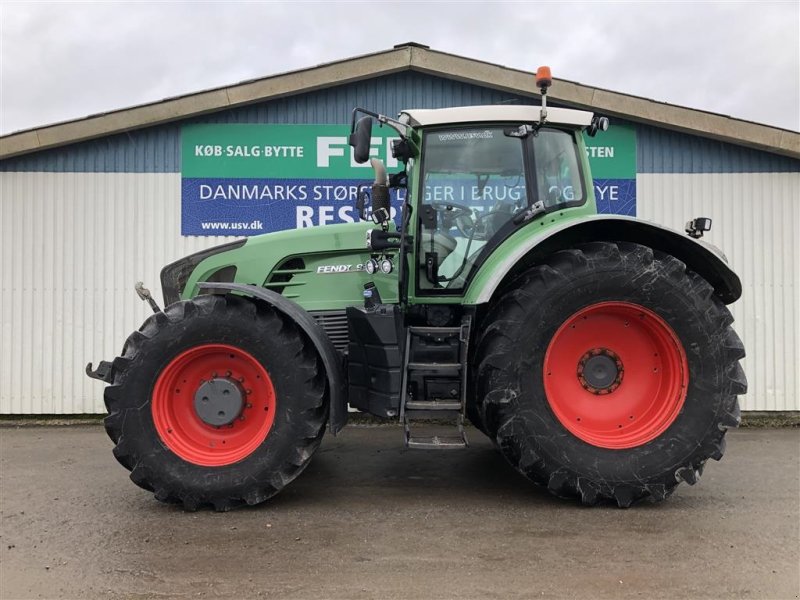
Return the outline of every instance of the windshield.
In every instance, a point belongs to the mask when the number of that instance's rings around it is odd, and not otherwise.
[[[574,136],[569,132],[546,128],[541,129],[537,135],[523,138],[507,135],[509,125],[434,131],[424,136],[422,172],[423,189],[419,210],[419,241],[418,288],[458,290],[463,287],[483,248],[496,237],[502,239],[514,229],[513,218],[525,212],[532,203],[542,200],[548,209],[584,203],[584,195]],[[531,155],[534,169],[525,169]]]

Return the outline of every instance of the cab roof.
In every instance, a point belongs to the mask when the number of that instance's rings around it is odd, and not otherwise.
[[[420,127],[451,124],[499,122],[532,123],[539,122],[541,107],[530,105],[487,105],[483,106],[470,106],[436,109],[417,109],[405,110],[400,113],[401,119],[404,115],[411,127]],[[547,123],[583,127],[590,125],[593,113],[585,111],[561,108],[547,107]]]

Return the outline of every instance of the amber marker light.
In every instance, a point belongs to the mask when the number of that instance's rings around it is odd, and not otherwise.
[[[541,66],[537,69],[536,76],[536,83],[537,87],[542,88],[549,88],[552,84],[552,79],[550,67],[546,66]]]

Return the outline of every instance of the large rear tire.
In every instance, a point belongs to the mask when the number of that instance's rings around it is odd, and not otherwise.
[[[681,481],[695,484],[708,458],[720,459],[724,451],[726,430],[739,424],[738,394],[746,392],[746,379],[738,361],[745,355],[741,341],[730,327],[733,317],[703,278],[687,270],[680,260],[641,245],[599,242],[558,252],[511,283],[484,319],[476,351],[476,409],[485,428],[506,459],[526,477],[561,497],[576,497],[586,504],[611,499],[623,508],[643,498],[665,499]]]
[[[113,382],[104,392],[108,415],[105,420],[106,430],[115,444],[114,455],[131,473],[132,481],[153,492],[159,501],[180,503],[191,511],[207,504],[222,512],[243,504],[256,505],[274,495],[301,473],[321,442],[328,415],[326,379],[315,349],[293,322],[267,305],[236,296],[207,295],[171,305],[162,313],[153,314],[126,342],[121,356],[114,361]]]

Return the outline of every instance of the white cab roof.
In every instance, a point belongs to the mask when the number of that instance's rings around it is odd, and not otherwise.
[[[401,116],[406,115],[411,126],[424,126],[478,122],[502,122],[531,123],[539,121],[541,106],[517,105],[489,105],[487,106],[471,106],[437,109],[415,109],[402,111]],[[569,109],[547,107],[547,122],[555,124],[561,124],[584,127],[590,124],[593,113],[585,111]]]

